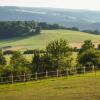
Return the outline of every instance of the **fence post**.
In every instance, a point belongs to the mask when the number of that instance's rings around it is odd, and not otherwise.
[[[24,72],[24,82],[26,81],[26,77],[25,76],[26,76]]]
[[[79,73],[77,71],[77,67],[75,67],[75,74]]]
[[[94,72],[95,71],[94,64],[92,67],[92,71]]]
[[[66,68],[66,74],[68,77],[68,68]]]
[[[85,72],[86,68],[84,65],[83,69],[84,75],[86,71]]]
[[[48,78],[48,71],[46,69],[46,78]]]
[[[36,71],[35,77],[36,81],[38,78],[37,73]]]
[[[11,76],[11,81],[13,85],[14,82],[13,73]]]
[[[57,77],[59,77],[59,70],[57,70]]]
[[[95,69],[94,73],[95,71],[95,76],[96,78],[96,73],[97,67],[96,65],[94,69]]]

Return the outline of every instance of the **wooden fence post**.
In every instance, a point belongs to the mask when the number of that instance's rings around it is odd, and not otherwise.
[[[75,74],[79,73],[77,71],[77,67],[75,67]]]
[[[92,69],[92,71],[95,72],[95,69],[93,64]]]
[[[83,69],[84,75],[86,71],[86,67],[84,65]]]
[[[68,77],[68,68],[66,68],[66,74]]]
[[[95,76],[96,78],[96,73],[97,67],[96,65],[94,69],[95,69],[94,73],[95,71]]]
[[[35,77],[36,81],[38,78],[37,73],[36,71]]]
[[[25,76],[26,76],[24,72],[24,82],[26,81],[26,77]]]
[[[46,78],[48,78],[48,71],[46,69]]]
[[[57,77],[59,77],[59,70],[57,70]]]
[[[13,85],[14,82],[13,73],[11,76],[11,81]]]

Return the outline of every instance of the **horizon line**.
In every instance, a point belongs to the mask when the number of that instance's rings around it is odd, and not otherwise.
[[[13,7],[24,8],[22,7],[29,8],[46,8],[53,9],[57,9],[70,10],[77,10],[90,11],[98,11],[96,12],[100,11],[100,10],[87,9],[75,8],[68,8],[58,7],[60,8],[56,7],[49,7],[43,6],[45,7],[41,6],[33,6],[35,7],[31,6],[20,6],[8,5],[0,5],[0,7]]]

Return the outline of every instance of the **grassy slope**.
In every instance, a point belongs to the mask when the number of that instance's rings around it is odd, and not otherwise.
[[[29,82],[25,84],[26,83],[20,83],[13,85],[3,85],[5,86],[0,85],[0,100],[99,100],[100,96],[100,72],[98,72],[96,77],[95,78],[95,73],[91,74],[87,74],[79,76],[73,76],[68,78],[66,77],[58,78],[54,78],[45,80]]]
[[[84,41],[85,40],[89,39],[93,40],[97,42],[100,42],[100,36],[96,35],[93,35],[86,33],[74,31],[64,30],[45,30],[44,32],[44,29],[40,35],[38,35],[22,39],[18,38],[20,39],[5,40],[1,40],[0,42],[0,46],[5,46],[10,45],[15,46],[19,45],[23,46],[27,46],[28,49],[29,47],[36,48],[40,48],[40,49],[45,47],[48,43],[49,42],[52,40],[56,39],[63,38],[67,40],[71,43],[79,43]]]

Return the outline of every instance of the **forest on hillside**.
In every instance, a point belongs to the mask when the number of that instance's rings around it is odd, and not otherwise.
[[[59,29],[63,29],[67,30],[65,29],[69,30],[78,31],[82,31],[78,29],[80,28],[74,27],[72,27],[68,28],[70,27],[61,26],[58,24],[51,24],[44,22],[29,21],[1,21],[0,24],[0,38],[6,38],[19,37],[23,37],[27,36],[40,34],[41,30],[48,30]],[[91,30],[83,30],[83,32],[86,32],[92,34],[99,35],[100,33],[98,30],[93,30],[95,31]]]

